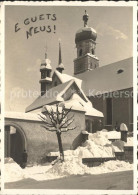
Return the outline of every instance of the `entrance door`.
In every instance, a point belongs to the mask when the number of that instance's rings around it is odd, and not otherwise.
[[[8,125],[9,126],[5,126],[5,157],[11,157],[16,163],[21,164],[22,160],[22,154],[25,148],[25,141],[24,137],[19,129],[15,127]]]

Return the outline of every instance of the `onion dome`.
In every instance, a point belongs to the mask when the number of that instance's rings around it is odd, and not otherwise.
[[[77,43],[81,41],[82,41],[89,39],[93,39],[91,40],[96,41],[97,35],[96,31],[92,28],[87,26],[88,18],[89,17],[87,13],[86,15],[86,11],[85,9],[85,13],[83,17],[84,25],[84,27],[78,30],[75,37],[75,43]]]

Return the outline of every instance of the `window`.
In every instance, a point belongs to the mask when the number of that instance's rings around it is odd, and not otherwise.
[[[47,77],[50,77],[50,72],[51,71],[47,70]]]
[[[112,125],[112,98],[107,98],[106,101],[106,125]]]
[[[123,69],[119,69],[117,72],[117,74],[119,74],[125,71]]]
[[[93,48],[92,49],[91,51],[94,56],[95,52]]]
[[[41,73],[41,79],[44,79],[45,77],[45,72],[43,70]]]
[[[80,49],[79,52],[79,56],[82,56],[82,49]]]
[[[87,119],[86,122],[86,131],[90,132],[91,134],[92,132],[92,121]]]

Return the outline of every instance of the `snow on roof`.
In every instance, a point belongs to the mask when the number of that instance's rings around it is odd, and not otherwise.
[[[92,32],[97,33],[95,29],[91,27],[82,27],[84,28],[80,28],[76,33],[79,33],[85,31],[94,31]]]
[[[46,92],[43,96],[39,96],[31,105],[26,108],[25,112],[29,112],[35,110],[44,106],[45,105],[51,104],[51,105],[56,103],[64,101],[63,97],[62,97],[67,90],[71,85],[75,83],[75,84],[78,88],[80,92],[80,93],[86,102],[88,102],[89,101],[87,97],[86,97],[84,93],[81,89],[77,84],[75,80],[71,79],[73,80],[70,80],[65,83],[63,83],[52,88]]]
[[[81,87],[84,92],[87,96],[94,96],[95,95],[102,94],[115,91],[129,88],[133,87],[133,58],[131,57],[132,58],[125,59],[108,65],[97,68],[93,70],[89,71],[79,74],[76,75],[77,78],[82,80],[82,84]],[[92,94],[90,95],[90,93],[92,90]]]
[[[43,114],[47,109],[50,113],[51,109],[53,112],[56,112],[56,105],[45,105],[44,107],[43,105],[42,112]],[[62,111],[62,107],[58,107],[59,112],[61,112]]]
[[[19,119],[26,120],[41,121],[38,116],[38,114],[36,114],[32,113],[34,114],[30,113],[16,112],[6,112],[5,114],[5,118]]]
[[[73,94],[70,100],[66,101],[63,102],[65,106],[65,108],[72,108],[72,110],[77,110],[85,112],[85,115],[92,116],[94,116],[103,117],[103,113],[99,111],[94,108],[93,107],[91,102],[90,101],[86,102],[77,94],[75,94],[77,93]]]
[[[81,88],[82,80],[79,79],[75,77],[71,76],[67,74],[60,73],[59,71],[55,70],[55,73],[58,77],[62,83],[64,83],[73,79],[74,79],[78,86]]]
[[[46,92],[43,96],[39,96],[33,103],[26,108],[25,112],[29,112],[37,109],[42,107],[47,104],[57,103],[58,102],[63,101],[63,98],[61,98],[60,93],[65,91],[65,89],[71,85],[73,81],[68,81],[68,82],[58,85],[57,86],[52,88]]]
[[[121,123],[120,127],[120,131],[128,131],[128,129],[126,125],[127,124]]]

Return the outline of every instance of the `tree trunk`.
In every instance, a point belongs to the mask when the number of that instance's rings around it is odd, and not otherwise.
[[[61,137],[61,133],[57,133],[59,132],[55,133],[57,134],[57,136],[59,148],[60,155],[61,161],[64,161],[64,154],[63,150]]]

